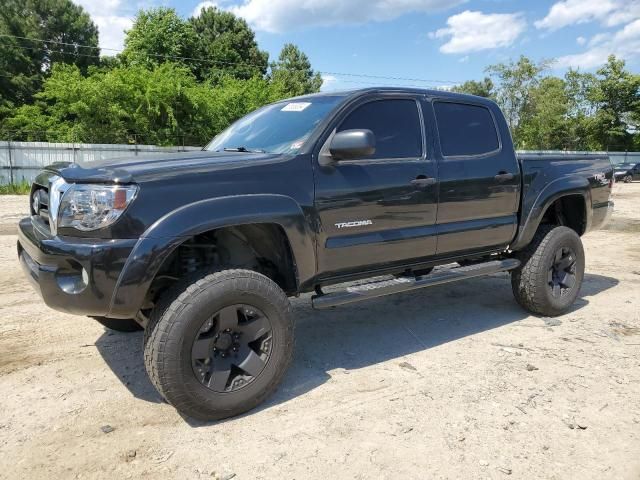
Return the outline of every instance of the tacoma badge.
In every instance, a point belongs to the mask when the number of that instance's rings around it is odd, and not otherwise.
[[[336,223],[335,225],[338,229],[347,228],[366,226],[373,225],[373,222],[370,220],[360,220],[358,221],[344,222],[340,223]]]

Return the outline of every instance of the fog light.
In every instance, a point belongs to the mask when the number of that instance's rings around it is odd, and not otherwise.
[[[88,272],[78,263],[72,260],[70,269],[61,269],[57,271],[55,275],[58,286],[63,291],[68,294],[79,294],[88,286],[89,280]]]

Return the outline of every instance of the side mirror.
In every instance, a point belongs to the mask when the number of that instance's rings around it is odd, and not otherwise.
[[[375,137],[372,131],[367,129],[359,129],[357,130],[346,130],[335,134],[331,142],[329,149],[331,155],[334,160],[339,160],[363,158],[373,155],[376,149],[376,142]]]

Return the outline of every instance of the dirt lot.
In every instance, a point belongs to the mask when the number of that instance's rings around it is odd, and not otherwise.
[[[15,223],[27,211],[27,198],[0,196],[0,478],[236,478],[240,479],[373,478],[456,478],[640,479],[640,183],[615,186],[616,215],[608,230],[586,235],[587,273],[582,293],[572,312],[557,319],[530,317],[514,303],[507,274],[382,299],[326,312],[313,312],[306,297],[294,301],[298,321],[295,361],[280,390],[263,407],[239,418],[212,424],[195,423],[181,417],[160,399],[146,377],[142,363],[141,334],[110,334],[92,320],[49,311],[24,279],[15,256]],[[109,424],[111,433],[100,430]]]

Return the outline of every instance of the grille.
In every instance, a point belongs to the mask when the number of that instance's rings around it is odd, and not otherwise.
[[[49,192],[48,188],[35,184],[32,186],[31,203],[31,215],[36,216],[48,226],[49,224]]]

